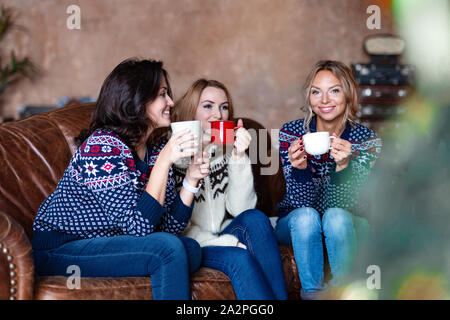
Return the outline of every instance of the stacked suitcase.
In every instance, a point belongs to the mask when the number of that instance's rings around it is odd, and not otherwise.
[[[402,64],[399,61],[400,53],[398,52],[387,54],[380,49],[375,53],[369,51],[366,46],[366,51],[370,57],[369,63],[352,63],[352,70],[359,87],[359,96],[360,108],[358,115],[360,123],[367,126],[382,135],[384,131],[392,126],[396,126],[400,125],[399,118],[406,110],[401,104],[413,91],[414,73],[414,68],[412,65]]]

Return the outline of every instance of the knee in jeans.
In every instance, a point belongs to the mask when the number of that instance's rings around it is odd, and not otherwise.
[[[191,238],[187,237],[183,237],[179,239],[182,240],[183,243],[187,251],[192,252],[196,254],[200,252],[201,254],[201,248],[198,242],[195,240]]]
[[[156,232],[158,233],[154,233],[152,238],[150,238],[150,241],[156,241],[156,237],[164,246],[168,251],[168,254],[173,256],[174,255],[186,255],[186,250],[181,239],[175,235],[169,233],[161,232]]]
[[[268,217],[262,212],[260,210],[254,209],[250,209],[241,213],[238,217],[243,225],[253,225],[257,224],[259,225],[263,225],[265,224],[270,225],[270,221]]]
[[[189,262],[189,267],[190,273],[192,273],[196,271],[200,268],[202,257],[202,250],[200,246],[196,240],[186,237],[180,237],[184,246],[185,247]]]
[[[332,234],[336,236],[340,235],[345,236],[348,232],[349,228],[353,228],[353,222],[351,217],[349,213],[343,209],[339,208],[331,208],[326,210],[323,216],[323,228],[325,234]]]
[[[232,248],[234,249],[233,253],[233,257],[232,262],[233,260],[233,265],[236,267],[237,271],[242,270],[248,270],[250,266],[254,264],[255,260],[251,253],[247,250],[239,248]]]
[[[304,207],[293,210],[289,215],[289,220],[288,225],[292,233],[294,232],[299,234],[299,235],[308,237],[309,236],[316,232],[321,232],[321,228],[320,215],[315,209],[307,207]]]

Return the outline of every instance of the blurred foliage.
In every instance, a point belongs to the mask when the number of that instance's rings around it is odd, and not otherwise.
[[[366,214],[371,226],[371,236],[365,245],[361,247],[352,272],[347,279],[347,285],[334,292],[334,297],[345,297],[344,293],[352,298],[389,300],[394,299],[450,299],[450,132],[449,128],[450,112],[450,37],[450,2],[446,0],[434,0],[431,7],[428,2],[419,0],[393,0],[393,14],[399,33],[407,42],[407,63],[415,65],[418,76],[414,94],[401,104],[406,111],[400,118],[401,125],[394,128],[383,137],[383,150],[361,195],[369,204]],[[380,289],[370,289],[364,282],[372,275],[366,271],[371,264],[380,267]]]
[[[9,62],[4,65],[0,55],[0,96],[7,88],[16,83],[24,77],[29,77],[36,73],[37,69],[31,60],[27,57],[20,59],[17,58],[13,49],[10,53]],[[16,15],[12,9],[2,6],[0,9],[0,41],[3,40],[6,35],[14,29],[24,30],[23,28],[15,23]]]

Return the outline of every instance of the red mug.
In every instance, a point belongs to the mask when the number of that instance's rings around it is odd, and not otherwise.
[[[211,121],[211,143],[222,145],[230,145],[234,144],[235,139],[235,135],[234,131],[240,127],[236,127],[233,121]]]

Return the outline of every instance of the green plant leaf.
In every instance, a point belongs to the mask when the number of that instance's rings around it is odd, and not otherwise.
[[[23,77],[29,77],[34,74],[38,73],[38,69],[28,57],[22,59],[18,59],[15,54],[14,50],[11,50],[9,63],[3,66],[0,58],[0,95],[4,93],[7,88],[19,81]],[[24,31],[26,29],[14,23],[16,16],[13,10],[2,5],[0,8],[0,40],[13,28]]]

